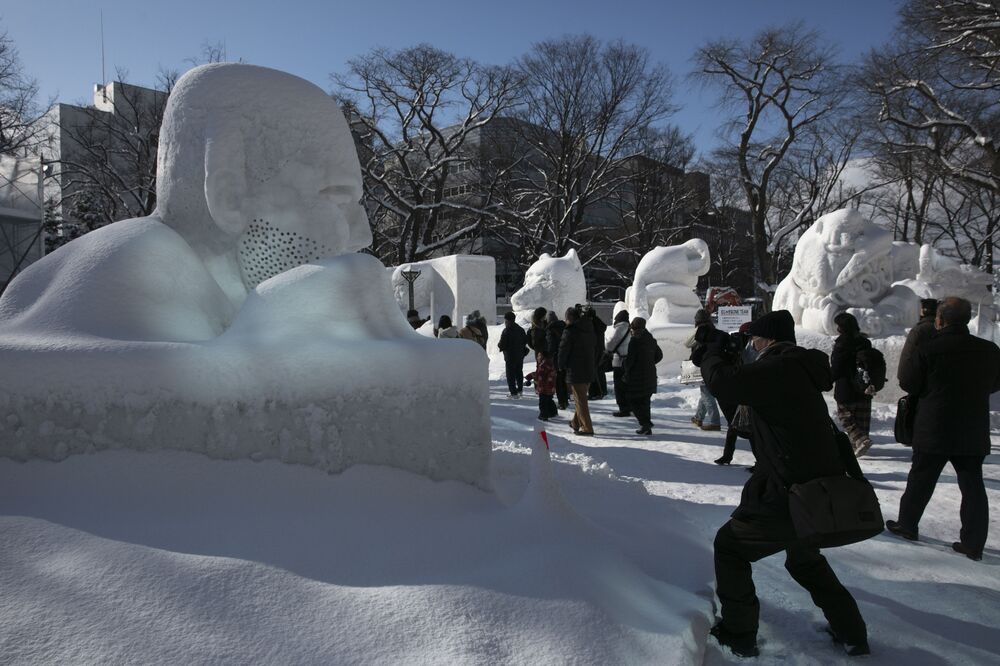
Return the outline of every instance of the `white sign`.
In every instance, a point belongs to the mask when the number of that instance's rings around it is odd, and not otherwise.
[[[739,330],[741,325],[752,320],[752,306],[722,306],[717,309],[717,329],[727,332],[733,332]]]

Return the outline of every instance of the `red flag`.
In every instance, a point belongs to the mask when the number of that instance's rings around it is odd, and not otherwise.
[[[542,439],[545,444],[547,450],[549,450],[549,445],[547,436],[547,432],[545,430],[541,430],[540,433],[539,433]]]

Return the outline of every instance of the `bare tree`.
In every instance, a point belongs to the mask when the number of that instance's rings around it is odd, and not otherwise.
[[[593,255],[588,267],[593,278],[592,295],[597,296],[601,289],[615,288],[622,290],[628,285],[642,256],[655,246],[676,244],[690,237],[695,224],[706,212],[709,201],[708,175],[685,173],[695,152],[693,138],[672,125],[662,129],[650,128],[636,134],[626,152],[631,158],[623,160],[620,169],[621,180],[611,192],[606,204],[621,223],[614,228],[602,229],[603,233],[593,240]]]
[[[485,66],[426,45],[399,50],[376,49],[349,62],[347,75],[330,75],[345,103],[360,146],[366,202],[372,217],[375,240],[373,252],[392,264],[422,259],[441,249],[479,233],[484,220],[494,219],[499,210],[490,186],[479,178],[484,171],[479,167],[481,131],[494,119],[509,111],[517,101],[518,77],[510,68]]]
[[[127,84],[127,72],[119,69],[116,81],[109,85],[102,104],[83,108],[61,120],[63,127],[61,154],[53,164],[62,187],[62,206],[68,218],[49,220],[50,246],[57,246],[89,231],[122,219],[150,215],[156,207],[156,164],[160,126],[168,95],[178,77],[177,72],[161,71],[155,89],[150,89]]]
[[[910,140],[903,145],[908,150],[925,154],[937,164],[943,173],[1000,193],[1000,3],[984,0],[908,0],[900,10],[901,23],[892,46],[873,53],[870,58],[871,68],[877,75],[872,77],[870,91],[881,100],[879,121],[903,128]],[[936,150],[941,133],[961,138],[960,149],[952,151]]]
[[[37,101],[38,85],[36,81],[26,75],[15,45],[5,31],[0,36],[0,153],[13,154],[25,154],[34,152],[41,138],[41,128],[38,122],[41,112]]]
[[[588,219],[597,207],[608,204],[621,186],[634,176],[627,163],[636,155],[637,138],[669,117],[675,109],[671,104],[672,80],[665,68],[651,64],[646,50],[620,41],[603,44],[592,36],[582,35],[537,43],[517,64],[524,78],[524,100],[517,113],[518,142],[524,149],[522,164],[505,184],[503,195],[506,214],[502,239],[520,254],[519,264],[525,265],[546,250],[559,256],[572,247],[582,250],[600,236]]]
[[[825,46],[817,33],[807,30],[800,23],[764,30],[747,42],[728,40],[713,41],[698,49],[695,56],[696,77],[719,90],[721,104],[734,112],[723,134],[730,142],[730,153],[736,162],[752,220],[755,279],[760,289],[769,290],[777,281],[776,265],[772,258],[773,246],[768,224],[776,172],[793,147],[810,129],[836,112],[843,98],[840,69],[835,63],[833,50]]]

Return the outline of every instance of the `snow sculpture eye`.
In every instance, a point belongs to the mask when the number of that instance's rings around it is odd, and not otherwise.
[[[314,240],[292,231],[285,231],[268,221],[254,219],[240,238],[238,258],[242,280],[248,289],[252,289],[262,282],[278,274],[309,262],[334,255],[330,249]]]

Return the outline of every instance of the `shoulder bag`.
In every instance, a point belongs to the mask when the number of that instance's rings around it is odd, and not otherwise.
[[[839,454],[846,470],[844,475],[817,478],[803,483],[791,485],[789,489],[789,509],[796,534],[803,543],[819,548],[829,548],[860,542],[880,534],[884,529],[884,522],[877,497],[872,486],[862,474],[847,436],[832,425]]]

